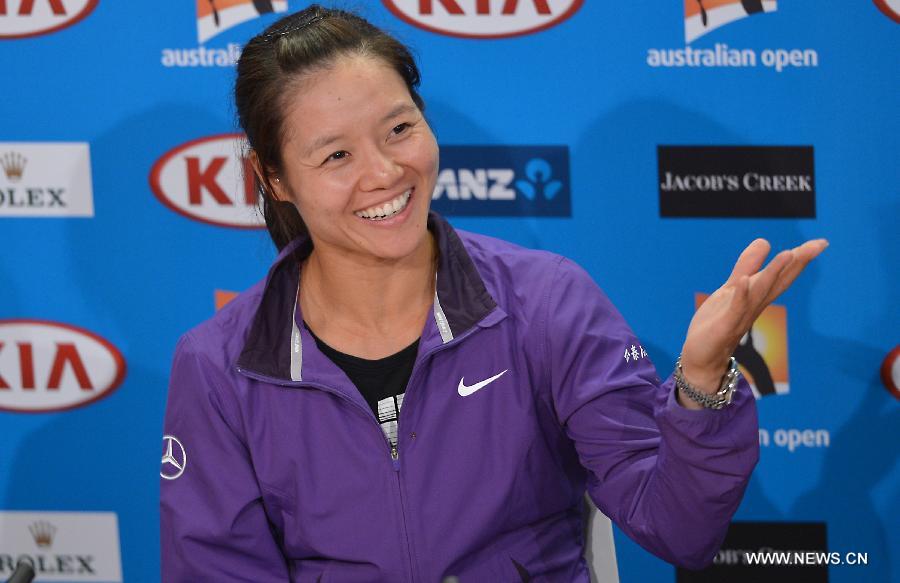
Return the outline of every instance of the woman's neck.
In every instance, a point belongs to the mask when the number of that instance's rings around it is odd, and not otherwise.
[[[436,244],[429,232],[417,250],[409,256],[395,261],[377,260],[344,254],[327,247],[316,248],[304,263],[301,273],[299,300],[304,319],[320,339],[337,350],[360,357],[374,359],[390,355],[409,345],[419,336],[433,304],[436,262]]]

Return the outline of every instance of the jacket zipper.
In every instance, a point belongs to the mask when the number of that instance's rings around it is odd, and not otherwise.
[[[400,473],[399,450],[399,443],[401,434],[400,427],[400,419],[405,406],[398,412],[397,425],[397,446],[392,446],[391,455],[396,472],[402,519],[407,546],[407,554],[410,572],[410,580],[414,582],[419,579],[418,574],[418,565],[414,559],[410,539],[407,518],[407,511]],[[427,352],[415,363],[408,382],[404,402],[408,402],[409,390],[414,385],[413,381],[421,369],[421,363],[431,358],[435,354],[456,344],[472,334],[477,329],[477,325],[464,334],[451,340],[447,343],[436,346]]]
[[[260,381],[287,387],[314,387],[334,395],[351,404],[368,418],[374,422],[379,433],[389,448],[392,465],[396,476],[401,513],[403,532],[407,547],[407,556],[409,575],[409,580],[414,583],[417,579],[416,573],[417,569],[413,557],[407,520],[407,513],[400,473],[399,444],[401,434],[400,427],[400,417],[404,408],[398,411],[397,424],[397,445],[391,444],[370,408],[365,408],[342,393],[331,387],[317,383],[279,379],[256,373],[247,369],[237,366],[235,370],[248,377]],[[421,368],[420,363],[430,358],[435,354],[457,344],[475,332],[478,328],[476,323],[470,330],[446,343],[436,346],[424,354],[415,364],[408,383],[406,393],[410,392],[408,388],[413,386],[412,382]]]

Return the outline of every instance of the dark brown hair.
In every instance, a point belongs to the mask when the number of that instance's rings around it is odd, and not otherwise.
[[[424,112],[424,103],[416,89],[420,80],[419,71],[408,48],[394,38],[353,13],[312,5],[305,9],[283,18],[252,39],[245,47],[238,62],[235,86],[235,99],[239,123],[247,136],[250,147],[257,157],[261,175],[257,181],[258,196],[269,234],[279,251],[294,238],[306,234],[306,226],[292,202],[275,200],[269,179],[283,175],[282,145],[284,138],[284,116],[286,95],[303,75],[330,66],[341,56],[360,55],[379,58],[393,68],[403,79],[415,104]]]

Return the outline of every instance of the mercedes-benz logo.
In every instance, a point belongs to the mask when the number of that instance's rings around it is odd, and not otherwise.
[[[163,440],[165,448],[161,461],[162,467],[159,475],[164,479],[173,480],[181,476],[185,469],[187,460],[185,449],[179,440],[173,436],[169,435],[164,435]]]

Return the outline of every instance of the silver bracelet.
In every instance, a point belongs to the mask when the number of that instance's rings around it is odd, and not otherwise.
[[[689,384],[684,377],[680,355],[675,366],[674,377],[677,388],[689,398],[706,408],[719,410],[731,404],[734,391],[740,375],[736,358],[730,357],[729,368],[722,380],[719,390],[713,394],[701,392]]]

